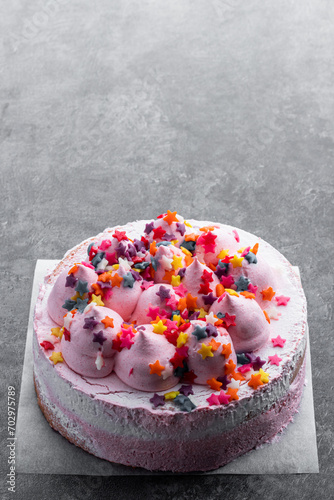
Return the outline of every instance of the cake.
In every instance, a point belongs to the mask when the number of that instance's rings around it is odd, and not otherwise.
[[[301,400],[305,375],[306,323],[306,301],[298,275],[285,257],[263,240],[243,230],[215,222],[188,220],[170,210],[153,220],[143,220],[108,229],[70,249],[61,261],[45,278],[41,285],[34,315],[34,380],[39,405],[50,425],[71,442],[98,457],[115,463],[157,471],[187,472],[212,470],[222,466],[258,446],[271,440],[291,422]]]

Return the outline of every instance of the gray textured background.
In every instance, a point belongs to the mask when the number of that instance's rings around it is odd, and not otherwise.
[[[332,280],[334,213],[333,209],[334,93],[334,3],[330,0],[283,1],[239,0],[141,0],[109,1],[49,0],[0,1],[1,47],[1,127],[0,131],[1,157],[1,338],[2,446],[2,479],[8,471],[4,450],[7,436],[6,405],[7,385],[14,385],[19,393],[33,271],[37,258],[61,258],[68,248],[110,226],[140,218],[149,219],[170,208],[187,217],[226,222],[258,234],[279,249],[293,264],[299,266],[308,301],[316,421],[320,466],[320,475],[196,477],[95,478],[18,475],[16,498],[56,499],[113,498],[224,498],[228,499],[331,498],[333,482],[333,367]]]

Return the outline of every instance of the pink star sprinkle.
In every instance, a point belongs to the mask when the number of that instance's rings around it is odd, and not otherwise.
[[[215,394],[211,394],[211,395],[207,400],[210,406],[215,405],[220,405],[220,401],[218,396]]]
[[[152,305],[149,305],[148,309],[145,310],[146,314],[154,321],[159,314],[159,307],[152,307]]]
[[[131,337],[130,335],[125,336],[127,337],[122,337],[121,340],[121,347],[127,347],[125,348],[130,349],[132,344],[134,344],[134,342]]]
[[[286,341],[286,339],[282,339],[279,335],[275,338],[272,338],[271,341],[273,342],[273,346],[275,347],[279,347],[283,348]]]
[[[141,288],[142,290],[146,290],[152,286],[153,286],[154,282],[153,281],[151,282],[143,280],[141,284]]]
[[[277,354],[273,355],[275,356],[270,356],[268,357],[270,362],[272,365],[276,365],[279,366],[279,364],[282,359],[277,356]]]
[[[218,394],[218,399],[221,405],[222,404],[228,404],[231,397],[231,396],[226,394],[224,391],[220,391],[219,396]]]
[[[236,230],[235,229],[232,231],[237,242],[240,242],[240,239],[238,234]]]
[[[258,288],[259,287],[252,285],[254,284],[249,283],[248,285],[248,289],[247,290],[251,293],[256,294],[256,292]]]
[[[286,306],[290,299],[290,297],[286,297],[282,295],[283,296],[276,296],[275,299],[277,301],[277,305],[280,306]]]
[[[178,295],[184,298],[188,291],[184,286],[182,283],[178,286],[176,287],[172,287],[174,288],[174,292]]]

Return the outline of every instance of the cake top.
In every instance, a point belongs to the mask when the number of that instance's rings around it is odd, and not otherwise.
[[[240,393],[259,390],[270,381],[272,368],[279,367],[282,360],[280,354],[287,340],[284,336],[272,334],[278,331],[271,324],[279,322],[285,325],[284,318],[295,305],[291,293],[297,286],[290,280],[287,260],[280,266],[282,256],[266,243],[249,234],[218,223],[200,224],[169,211],[152,221],[144,221],[109,230],[83,244],[64,261],[65,267],[55,281],[48,298],[48,313],[57,326],[39,344],[48,352],[53,351],[49,357],[53,364],[63,363],[76,373],[85,377],[103,379],[114,373],[126,385],[139,391],[154,393],[149,399],[153,408],[162,407],[170,400],[182,411],[192,411],[196,406],[190,397],[196,386],[204,386],[212,391],[206,399],[206,405],[224,405],[239,399]]]

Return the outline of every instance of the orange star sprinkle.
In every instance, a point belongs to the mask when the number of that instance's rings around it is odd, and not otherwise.
[[[107,316],[102,320],[101,321],[104,325],[105,328],[109,327],[113,328],[114,326],[113,318],[111,318],[108,316]]]
[[[207,384],[209,385],[211,389],[218,391],[219,391],[222,385],[222,382],[220,382],[216,379],[214,378],[210,378],[212,379],[207,380]]]
[[[68,272],[68,274],[72,274],[74,273],[79,269],[77,264],[75,264]]]
[[[186,297],[187,308],[191,310],[193,310],[197,308],[197,297],[193,297],[189,292]]]
[[[167,271],[166,269],[164,276],[163,275],[163,280],[169,282],[167,283],[171,283],[172,279],[172,277],[176,275],[175,272],[175,270]]]
[[[186,234],[185,237],[185,241],[196,241],[198,239],[199,235],[194,234],[196,233],[192,233],[190,234]]]
[[[113,287],[115,286],[120,287],[120,285],[123,279],[122,277],[117,274],[119,273],[115,273],[111,278],[111,282]]]
[[[231,348],[231,344],[230,343],[226,344],[223,344],[223,348],[221,352],[221,355],[224,355],[226,360],[229,356],[230,356],[232,352]]]
[[[264,384],[263,383],[261,380],[261,373],[257,373],[259,374],[252,374],[251,377],[250,382],[249,380],[248,385],[254,389],[256,389],[260,386]]]
[[[237,393],[239,389],[228,388],[226,392],[226,394],[230,396],[230,401],[234,400],[238,400],[239,398],[237,394]]]
[[[241,291],[240,294],[244,296],[245,296],[245,298],[251,299],[255,299],[255,294],[252,293],[247,291]]]
[[[192,259],[191,255],[186,255],[185,257],[185,261],[186,267],[190,267],[189,266],[193,261],[193,257]]]
[[[213,226],[206,226],[201,228],[200,227],[200,231],[206,232],[206,233],[210,231],[214,231],[215,227]]]
[[[258,251],[259,245],[259,243],[256,243],[252,249],[250,251],[254,254],[256,255]]]
[[[167,210],[167,215],[162,219],[165,221],[170,225],[174,222],[178,222],[178,219],[176,217],[177,212],[170,212],[170,210]]]
[[[150,245],[150,254],[152,254],[154,256],[156,253],[157,252],[156,241],[154,240]]]
[[[236,380],[244,381],[245,379],[245,377],[239,372],[233,372],[230,376]]]
[[[228,363],[225,364],[225,374],[228,375],[234,372],[236,366],[233,362],[231,358]]]
[[[150,370],[150,374],[156,374],[159,376],[161,376],[161,372],[166,368],[160,364],[159,360],[156,360],[155,363],[149,364]]]
[[[274,296],[275,296],[275,292],[274,292],[272,287],[268,287],[267,289],[261,291],[260,293],[262,294],[263,300],[266,300],[271,301]]]
[[[102,273],[99,277],[98,281],[104,282],[104,283],[111,280],[111,276],[112,277],[110,272],[106,272]]]
[[[187,299],[184,297],[182,297],[178,302],[177,310],[178,308],[181,312],[185,310],[183,309],[186,309],[187,305]]]
[[[103,291],[99,284],[98,283],[94,283],[91,285],[95,295],[99,295],[103,296]]]
[[[214,352],[218,350],[218,349],[221,344],[221,343],[215,341],[213,337],[209,343],[212,347],[212,351]]]

